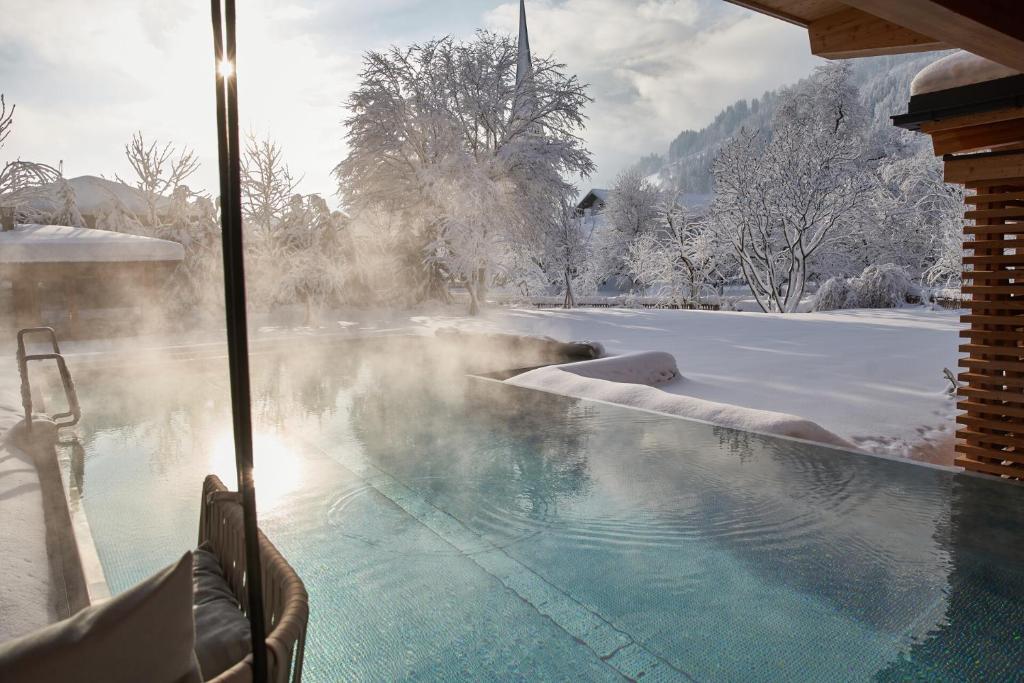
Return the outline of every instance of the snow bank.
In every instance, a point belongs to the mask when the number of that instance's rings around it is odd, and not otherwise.
[[[0,379],[0,578],[0,642],[41,628],[57,620],[57,611],[52,595],[49,560],[46,545],[46,529],[40,480],[32,456],[9,443],[10,430],[20,421],[22,414],[16,375],[4,371]]]
[[[0,231],[0,263],[108,262],[151,261],[181,261],[184,257],[184,249],[182,245],[172,241],[95,229],[47,225],[21,225],[11,231]]]
[[[506,380],[510,384],[578,398],[592,399],[699,420],[734,429],[805,439],[851,449],[851,444],[813,422],[793,415],[718,403],[688,396],[665,392],[651,385],[664,383],[680,378],[673,355],[662,352],[642,352],[595,360],[539,368]]]
[[[792,315],[649,309],[489,309],[479,318],[425,316],[412,319],[415,324],[427,327],[454,326],[467,331],[547,335],[564,339],[600,339],[611,355],[653,349],[669,352],[682,363],[685,380],[660,385],[663,392],[756,410],[776,411],[805,418],[863,450],[889,456],[906,457],[923,448],[941,447],[942,457],[931,458],[934,463],[953,465],[952,439],[957,402],[945,392],[949,385],[942,368],[957,368],[960,323],[958,311],[937,311],[918,306],[892,309],[856,310]]]
[[[1007,77],[1019,75],[1019,71],[965,51],[959,51],[933,62],[918,73],[911,83],[911,95],[921,95]]]

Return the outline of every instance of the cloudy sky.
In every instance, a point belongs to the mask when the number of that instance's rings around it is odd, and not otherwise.
[[[154,139],[188,145],[196,151],[204,165],[192,188],[215,188],[216,158],[209,4],[198,0],[88,0],[0,0],[0,90],[17,108],[14,130],[0,154],[0,162],[18,158],[64,164],[66,176],[124,174],[123,145],[137,129]],[[750,98],[806,75],[815,65],[802,30],[717,0],[526,0],[533,53],[552,54],[590,85],[589,125],[585,135],[599,169],[589,184],[606,186],[622,168],[648,152],[663,152],[680,130],[705,126],[719,109],[739,98]],[[345,155],[344,101],[356,82],[362,52],[444,35],[468,36],[479,27],[515,33],[519,2],[480,0],[246,0],[239,5],[239,85],[242,128],[271,135],[283,145],[290,167],[304,176],[301,190],[331,195],[337,190],[329,171]]]

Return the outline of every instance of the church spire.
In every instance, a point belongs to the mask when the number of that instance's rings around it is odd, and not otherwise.
[[[532,67],[532,60],[530,50],[525,8],[525,0],[520,0],[519,36],[518,39],[518,56],[516,72],[516,83],[518,87],[523,84],[524,80],[528,78]]]
[[[520,0],[520,14],[516,74],[516,100],[514,108],[514,114],[518,119],[528,120],[533,116],[534,102],[532,87],[532,59],[530,50],[525,8],[525,0]]]

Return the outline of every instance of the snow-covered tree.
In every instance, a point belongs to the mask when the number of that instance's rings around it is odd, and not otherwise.
[[[591,293],[596,287],[597,276],[593,269],[593,223],[585,222],[572,206],[566,206],[554,228],[547,233],[542,265],[549,282],[556,283],[563,292],[564,298],[563,307],[568,308],[576,307],[576,295]]]
[[[698,303],[706,292],[721,281],[724,268],[724,247],[706,220],[698,219],[684,206],[672,199],[665,201],[658,207],[657,214],[659,228],[656,234],[667,258],[662,281],[668,285],[675,303]]]
[[[219,216],[212,199],[191,190],[184,182],[199,169],[199,163],[192,150],[177,147],[174,143],[147,142],[142,132],[136,132],[125,146],[125,156],[133,174],[126,179],[116,175],[117,181],[128,188],[132,188],[141,200],[142,209],[127,205],[119,192],[109,192],[109,207],[97,220],[99,228],[165,239],[181,243],[185,251],[184,260],[165,284],[165,311],[173,314],[205,315],[215,312],[223,305],[222,269]]]
[[[57,181],[57,204],[56,211],[50,219],[50,224],[77,227],[85,227],[85,222],[78,208],[75,190],[66,179],[62,178]]]
[[[335,169],[343,202],[354,216],[371,216],[385,211],[406,227],[396,246],[407,255],[402,260],[413,268],[405,273],[414,301],[430,296],[446,297],[446,281],[462,282],[470,290],[471,308],[477,308],[490,278],[522,260],[515,251],[540,246],[544,234],[558,225],[560,209],[576,192],[566,177],[590,174],[594,164],[577,133],[583,124],[582,107],[589,101],[583,85],[552,59],[533,59],[528,77],[516,82],[518,51],[512,38],[482,31],[464,43],[448,37],[410,46],[365,54],[360,86],[349,99],[349,155]]]
[[[714,226],[731,245],[756,302],[764,311],[795,312],[805,289],[814,257],[838,235],[858,224],[862,203],[870,188],[864,137],[867,119],[846,65],[828,65],[817,69],[811,78],[783,92],[770,135],[743,131],[723,147],[714,164],[715,194],[713,206]]]
[[[55,208],[51,190],[62,178],[61,169],[43,163],[18,160],[11,162],[6,162],[0,172],[0,205],[13,206],[17,223],[47,223]]]
[[[245,148],[241,158],[241,197],[243,218],[250,232],[264,236],[275,229],[283,218],[295,194],[300,179],[295,177],[283,159],[283,149],[268,136],[261,139],[250,133],[247,137]]]
[[[5,162],[0,172],[0,205],[14,207],[16,223],[47,223],[53,208],[53,200],[48,191],[53,185],[62,179],[62,171],[60,167],[55,167],[42,163],[18,160]],[[4,96],[0,93],[0,149],[13,130],[15,105],[7,106]]]
[[[161,146],[156,140],[147,144],[140,130],[135,133],[129,143],[125,144],[125,156],[134,174],[130,183],[115,175],[119,182],[138,189],[146,205],[145,210],[136,216],[140,223],[155,234],[160,233],[165,217],[166,198],[198,170],[199,163],[193,152],[186,148],[178,149],[171,141]]]
[[[352,299],[385,306],[397,307],[407,303],[409,279],[402,274],[416,271],[422,264],[422,253],[406,249],[408,242],[407,230],[399,215],[387,211],[370,208],[352,216],[349,222],[347,231],[350,239],[352,256],[350,262]]]
[[[10,134],[13,123],[13,117],[16,105],[12,104],[8,110],[4,95],[0,92],[0,148],[1,150],[7,138]]]
[[[659,205],[663,202],[662,192],[659,186],[648,179],[637,170],[628,170],[618,175],[610,192],[604,212],[610,225],[625,237],[628,241],[657,227]]]
[[[885,229],[869,236],[867,241],[872,252],[867,264],[894,263],[904,268],[914,279],[938,286],[959,286],[962,262],[964,187],[944,182],[942,161],[933,155],[930,145],[925,144],[908,157],[884,160],[879,169],[878,195],[884,219],[878,223]]]
[[[638,289],[645,291],[655,287],[657,295],[676,304],[696,303],[721,280],[722,249],[708,223],[691,215],[687,208],[670,199],[666,199],[656,207],[656,229],[639,235],[629,243],[625,260],[627,272]]]
[[[340,301],[349,279],[349,256],[342,230],[340,214],[331,212],[323,199],[317,195],[293,195],[275,233],[284,266],[279,284],[281,300],[302,302],[305,312],[304,323],[307,327],[313,323],[315,311],[332,301]]]
[[[626,274],[628,250],[638,237],[652,231],[658,227],[658,208],[665,198],[660,187],[649,180],[635,168],[619,173],[612,187],[603,213],[611,230],[602,235],[600,250],[603,270],[609,275]]]
[[[641,294],[646,294],[650,288],[667,280],[671,269],[667,252],[657,236],[652,233],[641,233],[628,243],[624,259],[624,266],[633,283],[634,288]]]

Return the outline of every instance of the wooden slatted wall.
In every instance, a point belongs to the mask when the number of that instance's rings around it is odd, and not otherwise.
[[[966,196],[963,289],[968,310],[961,320],[968,325],[962,332],[959,403],[956,464],[973,471],[999,476],[1024,479],[1024,107],[924,124],[921,128],[932,135],[936,151],[945,155],[945,181],[962,184],[976,193]]]

